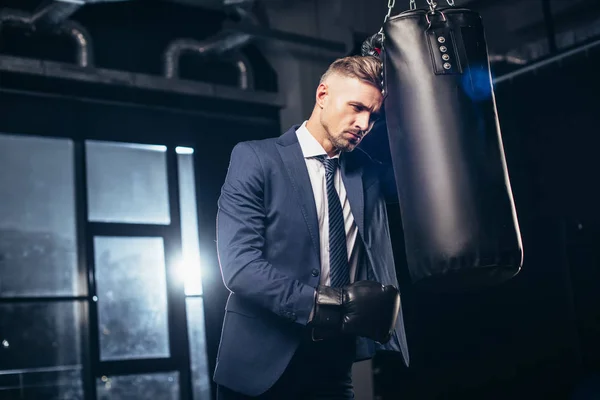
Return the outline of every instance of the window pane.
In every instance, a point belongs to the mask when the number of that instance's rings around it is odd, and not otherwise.
[[[179,187],[181,216],[182,242],[182,258],[180,267],[180,274],[185,286],[185,295],[198,295],[202,293],[201,263],[199,245],[195,180],[193,158],[193,150],[186,148],[177,148],[178,156]]]
[[[189,332],[190,350],[193,389],[193,396],[194,400],[201,400],[210,399],[210,379],[208,367],[206,347],[205,324],[202,298],[186,298],[187,316],[187,320]]]
[[[0,399],[11,397],[13,393],[24,393],[32,395],[23,398],[46,399],[81,398],[82,387],[80,365],[80,333],[78,327],[79,313],[83,305],[73,302],[54,302],[50,303],[28,303],[0,304]]]
[[[140,375],[114,376],[109,377],[105,376],[97,380],[97,396],[98,400],[143,400],[149,399],[172,400],[179,400],[179,372],[171,372],[167,373]]]
[[[66,296],[84,294],[85,288],[77,289],[77,256],[75,214],[74,173],[73,146],[70,140],[0,135],[0,297],[21,296]]]
[[[166,160],[166,148],[162,146],[154,146],[92,141],[87,141],[86,146],[89,220],[99,222],[158,224],[170,224],[167,183]]]
[[[164,247],[162,238],[95,237],[94,242],[98,304],[100,355],[101,360],[116,360],[120,359],[169,357],[168,322]]]
[[[68,367],[48,368],[32,370],[8,371],[0,371],[0,399],[19,399],[70,400],[84,400],[82,380],[82,371],[80,366],[72,366]]]

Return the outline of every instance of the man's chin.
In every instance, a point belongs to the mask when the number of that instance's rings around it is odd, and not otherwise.
[[[334,146],[341,152],[350,152],[354,150],[358,145],[360,142],[360,140],[353,141],[347,140],[342,141],[344,142],[340,142],[334,143]]]
[[[352,152],[357,146],[357,144],[347,144],[342,147],[337,148],[342,152]]]

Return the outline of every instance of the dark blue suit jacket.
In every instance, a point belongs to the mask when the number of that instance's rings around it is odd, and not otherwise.
[[[233,150],[227,175],[218,204],[217,227],[217,247],[224,283],[231,292],[227,303],[214,379],[217,383],[250,396],[256,396],[268,390],[282,374],[299,344],[313,307],[315,290],[319,283],[320,257],[318,221],[314,197],[305,162],[295,131],[299,127],[295,126],[280,137],[239,143]],[[366,262],[359,266],[358,280],[366,280],[369,267],[376,281],[398,287],[389,232],[385,199],[381,177],[384,169],[361,150],[357,149],[341,156],[341,173],[359,234],[364,243]],[[407,366],[409,359],[401,310],[392,341],[383,346],[365,338],[357,338],[357,360],[371,358],[377,349],[401,351]]]

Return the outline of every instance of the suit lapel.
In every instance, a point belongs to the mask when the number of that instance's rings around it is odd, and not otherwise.
[[[342,177],[354,219],[360,234],[364,239],[364,201],[362,175],[362,167],[353,164],[349,153],[343,153],[341,159],[341,169]]]
[[[318,259],[320,259],[320,244],[318,219],[312,186],[304,158],[295,132],[298,126],[294,126],[279,138],[277,147],[289,178],[290,183],[294,190],[299,202],[301,211],[306,224]]]

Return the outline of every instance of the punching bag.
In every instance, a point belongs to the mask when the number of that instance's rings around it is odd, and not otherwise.
[[[436,4],[428,0],[431,9],[412,9],[387,18],[379,35],[373,36],[382,40],[381,49],[377,49],[383,64],[384,102],[387,130],[399,198],[408,267],[413,284],[442,291],[495,285],[514,277],[521,269],[523,257],[521,238],[504,153],[489,67],[487,47],[480,15],[470,10],[451,7],[438,10]]]

